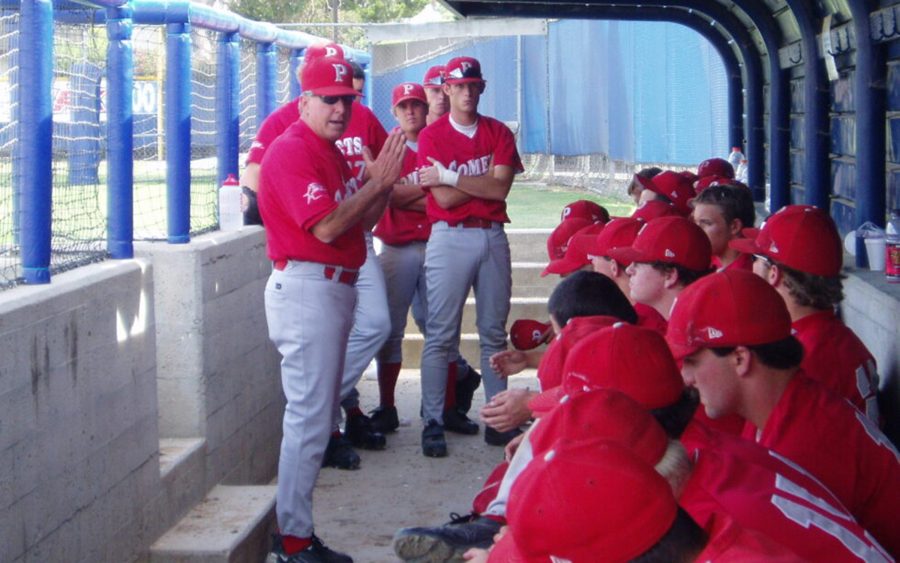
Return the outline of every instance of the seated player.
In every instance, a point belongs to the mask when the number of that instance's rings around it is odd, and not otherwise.
[[[627,195],[633,199],[635,204],[639,206],[641,193],[644,188],[639,178],[647,179],[651,179],[663,171],[661,168],[655,167],[648,167],[640,170],[633,176],[627,188]]]
[[[692,182],[677,172],[665,171],[649,179],[638,176],[634,177],[640,182],[644,188],[640,195],[639,206],[649,201],[660,200],[669,203],[683,216],[688,216],[691,211],[689,203],[695,195]]]
[[[693,210],[692,219],[706,234],[710,239],[712,255],[712,266],[718,270],[735,268],[750,271],[752,267],[752,255],[741,252],[728,245],[731,240],[742,238],[742,229],[753,227],[755,220],[755,209],[750,190],[736,185],[719,185],[709,187],[697,195],[692,202]]]

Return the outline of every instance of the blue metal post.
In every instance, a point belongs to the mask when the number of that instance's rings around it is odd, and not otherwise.
[[[67,142],[68,162],[68,185],[95,185],[99,183],[100,148],[100,85],[101,69],[94,63],[84,61],[75,63],[72,68],[72,77],[70,85],[72,113],[72,121],[69,125],[71,140]]]
[[[277,53],[274,43],[257,43],[257,70],[256,94],[257,104],[257,129],[261,126],[266,117],[277,107],[276,92],[276,73]]]
[[[20,92],[19,103],[21,160],[20,193],[20,224],[26,227],[21,232],[21,252],[24,281],[30,284],[50,283],[52,184],[52,100],[53,58],[53,8],[50,0],[22,0],[20,20],[20,46],[27,46],[19,51]]]
[[[300,66],[301,66],[304,53],[304,49],[292,49],[290,56],[290,66],[291,78],[289,81],[289,87],[290,99],[292,100],[298,97],[301,92],[298,73]]]
[[[856,40],[856,66],[854,80],[856,123],[856,226],[869,221],[884,227],[886,217],[885,142],[885,94],[884,89],[886,71],[884,47],[872,43],[869,26],[869,3],[863,0],[849,0]],[[862,239],[857,239],[856,266],[867,267],[867,253]]]
[[[107,248],[113,259],[129,259],[134,257],[133,244],[133,83],[132,11],[129,3],[120,7],[107,9],[107,34],[109,41],[107,52],[107,169],[108,215]]]
[[[230,173],[238,177],[240,104],[240,48],[238,34],[231,32],[220,32],[218,39],[216,86],[216,119],[217,185],[221,185]]]
[[[364,69],[365,81],[363,91],[363,103],[371,109],[373,101],[372,97],[373,89],[371,67],[371,65],[367,63],[360,63],[360,66]]]
[[[169,243],[176,244],[188,243],[190,239],[191,139],[191,48],[190,23],[168,23],[167,29],[166,96],[166,114],[165,119],[166,129],[167,189],[167,239]]]

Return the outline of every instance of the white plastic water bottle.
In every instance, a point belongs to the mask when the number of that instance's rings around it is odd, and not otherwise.
[[[731,148],[731,152],[727,159],[730,164],[736,172],[741,162],[745,157],[741,151],[741,147],[737,146]]]
[[[243,225],[243,215],[241,207],[241,197],[242,191],[236,178],[230,173],[220,188],[218,193],[219,225],[220,230],[225,231],[232,231],[240,229]]]
[[[736,169],[735,176],[735,180],[742,183],[746,185],[748,182],[748,160],[744,157],[740,162]]]

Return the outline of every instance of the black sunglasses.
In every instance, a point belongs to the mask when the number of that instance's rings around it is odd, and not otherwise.
[[[330,96],[312,95],[322,100],[325,104],[330,105],[334,105],[340,101],[346,105],[351,105],[354,101],[356,97],[352,95],[334,96]]]

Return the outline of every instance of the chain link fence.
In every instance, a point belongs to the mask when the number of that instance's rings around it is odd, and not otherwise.
[[[17,167],[17,160],[16,148],[19,131],[17,121],[12,117],[18,113],[18,98],[20,94],[15,75],[18,67],[19,39],[19,13],[14,11],[0,10],[0,287],[5,287],[14,283],[19,277],[19,262],[18,227],[16,223],[16,201],[14,173]]]

